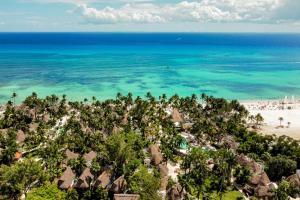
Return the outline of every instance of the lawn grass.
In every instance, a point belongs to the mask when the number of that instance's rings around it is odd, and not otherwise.
[[[223,195],[222,200],[236,200],[240,198],[244,199],[242,194],[238,191],[234,190],[232,191],[228,191]],[[213,199],[219,199],[216,193],[213,193],[212,195]]]

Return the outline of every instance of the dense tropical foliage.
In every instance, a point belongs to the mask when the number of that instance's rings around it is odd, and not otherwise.
[[[100,101],[94,97],[90,100],[86,99],[81,102],[68,101],[65,95],[61,98],[55,95],[41,98],[34,92],[21,105],[16,105],[17,94],[12,94],[12,100],[4,106],[0,119],[0,199],[18,199],[22,196],[32,200],[49,199],[113,199],[114,194],[138,194],[142,200],[153,199],[207,199],[216,198],[223,199],[238,189],[244,192],[244,196],[255,196],[260,197],[261,193],[254,189],[252,194],[247,188],[252,187],[260,188],[269,186],[253,185],[255,176],[266,173],[271,181],[278,184],[278,188],[264,193],[266,198],[285,199],[291,196],[295,197],[299,194],[298,185],[286,178],[294,175],[300,166],[300,142],[285,136],[277,137],[270,135],[261,135],[255,131],[263,120],[261,116],[249,116],[249,112],[238,102],[208,96],[204,94],[199,98],[195,95],[183,98],[177,95],[167,98],[165,94],[157,98],[148,93],[145,98],[135,97],[130,93],[125,96],[118,94],[115,99]],[[61,181],[68,172],[72,180],[67,188],[61,187]],[[106,176],[109,182],[104,186],[97,186],[98,176],[102,185]],[[170,165],[180,168],[170,173]],[[153,145],[157,145],[156,153],[150,152]],[[188,142],[186,149],[182,149],[182,144]],[[240,161],[241,156],[246,162]],[[162,158],[156,157],[162,153]]]

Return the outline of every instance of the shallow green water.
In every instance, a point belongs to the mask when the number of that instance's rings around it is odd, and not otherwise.
[[[12,92],[18,93],[18,103],[34,91],[43,96],[54,94],[60,95],[65,94],[72,100],[81,100],[95,96],[99,99],[114,98],[117,92],[125,94],[129,92],[143,96],[149,91],[156,96],[165,93],[169,96],[176,93],[182,96],[205,93],[220,97],[235,99],[257,99],[280,98],[286,95],[293,95],[300,96],[300,35],[286,35],[204,34],[77,34],[31,34],[0,34],[0,104],[9,100]]]

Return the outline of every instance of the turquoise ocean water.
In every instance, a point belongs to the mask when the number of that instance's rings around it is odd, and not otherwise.
[[[0,33],[0,104],[9,101],[12,92],[18,93],[18,101],[23,100],[25,96],[30,95],[33,91],[42,96],[53,94],[61,95],[66,94],[71,100],[81,100],[95,96],[99,99],[114,98],[117,92],[124,94],[131,92],[135,95],[145,95],[148,91],[157,96],[165,93],[169,95],[176,93],[182,96],[205,93],[220,97],[232,99],[259,99],[280,98],[286,95],[300,96],[300,35],[294,34],[197,34],[171,33],[148,34],[132,33],[12,33]]]

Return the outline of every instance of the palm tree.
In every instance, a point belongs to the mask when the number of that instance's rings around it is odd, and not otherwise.
[[[282,127],[282,121],[284,120],[283,117],[279,117],[278,119],[280,122],[280,127]]]
[[[291,124],[291,122],[287,122],[288,127],[287,125],[288,129],[289,128]]]
[[[249,118],[251,124],[253,124],[255,119],[256,118],[252,115],[250,115]]]
[[[257,126],[261,124],[261,122],[265,121],[264,120],[264,119],[259,112],[255,117],[256,123]]]
[[[92,97],[93,105],[95,103],[96,99],[96,97],[94,96]]]
[[[13,100],[14,104],[13,104],[15,107],[15,100],[17,96],[17,95],[14,91],[11,97],[12,99],[13,97]]]

